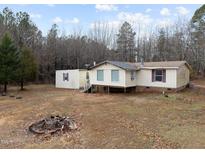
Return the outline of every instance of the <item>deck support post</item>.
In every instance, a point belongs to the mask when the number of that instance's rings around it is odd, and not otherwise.
[[[110,87],[108,85],[108,95],[110,91]]]
[[[124,87],[124,93],[126,93],[126,87]]]

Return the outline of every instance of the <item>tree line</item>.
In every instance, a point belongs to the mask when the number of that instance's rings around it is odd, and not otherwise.
[[[155,27],[149,28],[146,33],[142,34],[142,29],[140,29],[140,23],[136,26],[131,25],[128,21],[122,22],[121,26],[117,29],[104,22],[98,22],[94,23],[93,28],[86,33],[82,34],[80,29],[75,31],[69,35],[62,33],[60,36],[58,26],[53,24],[45,37],[40,30],[31,19],[28,13],[24,12],[19,12],[15,13],[7,7],[0,12],[0,33],[1,45],[0,52],[1,56],[0,69],[0,83],[4,85],[12,82],[21,84],[27,81],[46,83],[54,83],[55,79],[55,70],[60,69],[76,69],[85,68],[94,63],[92,62],[100,62],[104,60],[114,60],[135,62],[136,56],[139,62],[141,58],[145,61],[157,61],[180,60],[186,60],[192,67],[195,74],[205,74],[205,23],[204,19],[205,9],[204,5],[196,11],[191,20],[187,20],[180,18],[173,24],[171,26]],[[5,48],[5,44],[12,50],[11,54],[16,54],[18,58],[14,58],[14,62],[9,62],[10,57],[12,57]],[[22,69],[33,70],[29,72],[19,71],[20,67]],[[11,69],[7,64],[11,65],[12,63],[14,64]],[[9,73],[4,69],[8,67]],[[8,62],[4,60],[8,58]],[[23,76],[27,79],[22,79]],[[13,72],[18,71],[18,73]]]
[[[7,32],[3,37],[1,42],[0,43],[0,84],[3,84],[4,86],[3,90],[6,94],[7,90],[7,86],[9,82],[15,82],[18,84],[20,84],[21,90],[23,90],[24,82],[30,79],[34,79],[35,74],[37,69],[37,64],[36,66],[35,58],[32,53],[32,51],[28,48],[23,46],[18,49],[15,45],[13,40],[11,38]],[[0,88],[1,90],[1,86]]]

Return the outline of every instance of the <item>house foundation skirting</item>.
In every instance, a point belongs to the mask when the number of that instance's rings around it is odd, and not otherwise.
[[[187,85],[185,85],[178,88],[170,88],[154,87],[142,86],[126,87],[119,87],[104,85],[92,85],[91,92],[92,93],[97,93],[95,92],[102,93],[127,93],[144,92],[158,92],[160,93],[164,91],[165,92],[178,92],[186,88],[187,87],[189,86]]]
[[[112,93],[127,93],[134,92],[136,91],[136,87],[121,87],[113,86],[105,85],[107,86],[103,85],[92,85],[92,90],[90,91],[94,93],[94,92],[109,93],[107,94]]]
[[[186,88],[187,87],[189,86],[187,85],[182,86],[177,88],[171,88],[157,87],[150,87],[146,86],[148,87],[144,86],[136,86],[136,92],[164,92],[162,91],[169,92],[178,92]]]

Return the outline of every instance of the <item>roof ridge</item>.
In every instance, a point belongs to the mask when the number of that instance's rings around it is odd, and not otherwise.
[[[143,67],[139,67],[140,63],[141,62],[133,62],[117,61],[113,61],[108,60],[104,61],[95,65],[96,66],[91,67],[91,69],[96,67],[102,64],[107,63],[111,64],[123,69],[128,70],[140,70],[138,69],[145,67],[143,68],[150,67],[162,67],[166,68],[164,67],[171,68],[180,67],[181,65],[186,64],[188,65],[189,64],[185,61],[165,61],[149,62],[144,62],[144,66]]]

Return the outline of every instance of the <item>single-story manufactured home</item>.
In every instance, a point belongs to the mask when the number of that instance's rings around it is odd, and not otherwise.
[[[71,88],[75,87],[76,89],[81,87],[85,87],[86,84],[88,84],[92,87],[96,87],[115,88],[122,88],[126,89],[132,87],[136,88],[145,87],[152,88],[152,87],[156,88],[177,89],[181,89],[189,84],[191,66],[185,61],[173,61],[151,62],[147,62],[135,63],[115,61],[104,61],[97,64],[84,71],[85,74],[80,78],[78,74],[81,74],[71,70],[59,71],[56,72],[56,87]],[[64,72],[68,72],[70,76],[76,76],[71,80],[65,82],[62,73]],[[72,74],[75,72],[77,74]],[[79,83],[83,83],[80,85]]]

